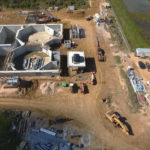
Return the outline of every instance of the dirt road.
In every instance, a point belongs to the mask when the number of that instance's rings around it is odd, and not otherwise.
[[[68,92],[68,91],[53,95],[49,96],[44,96],[40,94],[37,90],[31,95],[24,98],[0,98],[0,107],[12,108],[36,110],[42,113],[55,116],[63,115],[70,118],[82,123],[82,127],[89,131],[92,136],[92,145],[84,149],[89,150],[101,150],[102,148],[106,148],[109,150],[148,150],[150,145],[148,136],[149,130],[149,126],[144,125],[142,121],[137,119],[140,115],[138,114],[131,114],[129,109],[127,105],[128,101],[128,93],[126,88],[124,89],[120,83],[116,65],[114,61],[110,46],[110,39],[104,38],[101,30],[97,29],[93,22],[87,22],[84,17],[78,18],[73,14],[68,14],[63,11],[58,12],[57,15],[59,18],[68,24],[78,24],[85,29],[86,33],[86,38],[77,41],[79,50],[84,50],[87,58],[89,58],[91,64],[89,65],[90,71],[97,69],[96,70],[97,85],[93,86],[88,84],[89,88],[89,94],[84,95],[80,94],[76,94],[74,95]],[[134,136],[127,136],[122,133],[119,129],[115,129],[112,124],[107,121],[104,116],[105,112],[109,109],[111,109],[119,112],[126,117],[132,128]],[[107,61],[103,63],[98,62],[97,57],[97,46],[96,39],[97,35],[100,39],[101,47],[106,51]],[[93,14],[99,7],[99,0],[93,0],[91,9],[87,10],[86,14]],[[112,105],[110,108],[106,105],[100,102],[100,98],[108,96],[112,96]],[[65,14],[67,17],[64,19]],[[64,78],[62,76],[62,81]]]

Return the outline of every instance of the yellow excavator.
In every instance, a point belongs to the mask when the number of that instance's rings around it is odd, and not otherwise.
[[[106,118],[110,120],[114,125],[116,127],[121,128],[122,132],[123,132],[127,135],[129,135],[129,131],[125,124],[122,122],[120,118],[121,118],[119,114],[117,112],[109,111],[105,113]]]

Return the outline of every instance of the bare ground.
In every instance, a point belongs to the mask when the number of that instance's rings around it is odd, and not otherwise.
[[[0,98],[0,105],[1,107],[36,110],[47,115],[56,116],[62,115],[77,120],[78,124],[82,126],[85,129],[89,131],[92,137],[92,143],[90,147],[86,148],[86,150],[99,150],[106,147],[109,150],[149,150],[149,124],[144,122],[149,118],[140,114],[133,114],[129,109],[127,104],[129,103],[127,88],[122,82],[124,82],[121,78],[118,71],[118,67],[114,62],[112,50],[109,46],[111,42],[109,38],[103,36],[102,31],[96,28],[93,22],[86,22],[84,16],[95,13],[99,9],[99,4],[98,0],[93,0],[91,9],[87,10],[87,12],[79,14],[69,14],[62,10],[56,14],[66,25],[74,24],[78,24],[85,29],[86,33],[86,38],[76,41],[79,45],[77,49],[80,50],[84,50],[86,57],[90,59],[91,67],[89,65],[90,71],[97,69],[96,70],[97,85],[94,86],[90,85],[88,81],[86,81],[89,89],[89,94],[83,95],[81,93],[75,94],[71,94],[68,88],[64,89],[64,91],[58,94],[45,96],[41,94],[36,90],[32,92],[28,95],[23,98]],[[135,136],[127,136],[123,134],[120,130],[113,127],[112,124],[107,121],[104,116],[105,112],[110,109],[117,111],[123,116],[127,117],[127,122],[131,125],[134,135]],[[107,61],[103,63],[98,62],[97,57],[97,50],[96,35],[100,38],[101,47],[104,49],[106,53]],[[112,103],[110,107],[105,104],[101,103],[100,98],[110,96],[112,99]],[[75,78],[61,77],[58,82],[64,81],[69,82]],[[90,73],[84,74],[89,78]],[[66,54],[66,50],[62,53]],[[40,76],[39,80],[43,78]]]

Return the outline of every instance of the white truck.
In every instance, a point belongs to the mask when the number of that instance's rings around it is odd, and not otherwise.
[[[146,57],[150,57],[150,48],[137,48],[135,52],[135,56],[138,57],[145,58]]]

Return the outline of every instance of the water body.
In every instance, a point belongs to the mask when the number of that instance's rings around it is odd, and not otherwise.
[[[134,15],[138,13],[141,13],[143,15],[148,15],[149,12],[150,14],[150,0],[123,0],[123,3],[124,1],[126,8],[127,6],[127,10],[131,13],[132,13],[134,19],[134,17]],[[139,21],[140,19],[140,17],[137,21],[135,18],[134,20],[136,24],[141,30],[144,37],[149,41],[150,41],[150,24],[149,20]]]
[[[146,13],[149,8],[150,10],[150,1],[148,0],[123,0],[129,12],[134,13],[138,12],[145,13]]]

